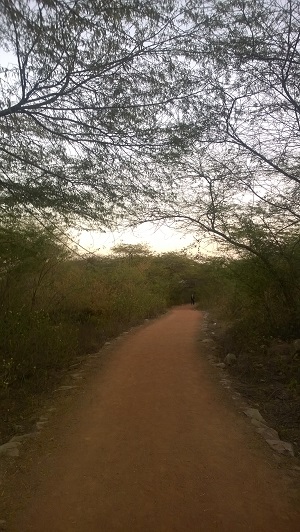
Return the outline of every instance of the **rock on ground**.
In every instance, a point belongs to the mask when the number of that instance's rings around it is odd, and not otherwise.
[[[256,432],[258,433],[267,440],[280,440],[279,435],[277,431],[269,427],[264,427],[262,428],[256,428]]]
[[[233,354],[233,353],[229,353],[225,356],[224,361],[226,365],[230,366],[236,363],[237,359],[236,355]]]
[[[266,440],[270,447],[276,451],[281,454],[287,455],[294,456],[294,452],[292,444],[288,442],[286,442],[279,440],[272,440],[268,439]]]
[[[22,442],[26,440],[31,438],[35,438],[36,437],[38,433],[37,432],[33,432],[31,433],[27,433],[25,434],[12,437],[9,443],[12,442]]]
[[[0,446],[0,455],[6,456],[15,457],[19,456],[19,449],[18,447],[22,444],[18,441],[8,441],[10,442],[4,444]]]
[[[266,424],[266,422],[257,409],[249,408],[245,410],[244,409],[244,413],[249,417],[256,420],[261,422],[262,423]]]

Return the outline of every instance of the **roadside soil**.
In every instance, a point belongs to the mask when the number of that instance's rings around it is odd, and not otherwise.
[[[106,354],[88,358],[75,389],[56,391],[44,410],[52,416],[39,437],[25,444],[19,457],[1,464],[3,502],[0,518],[7,519],[7,531],[14,532],[211,532],[297,532],[300,528],[299,493],[295,477],[279,466],[278,458],[258,436],[229,392],[219,384],[219,370],[207,362],[205,345],[199,342],[203,320],[199,311],[188,306],[174,309],[164,316],[135,329],[105,349]]]
[[[233,353],[237,355],[236,363],[226,367],[236,391],[240,392],[253,408],[257,408],[272,427],[278,431],[281,438],[293,444],[295,454],[300,458],[300,383],[299,355],[294,356],[288,355],[282,350],[291,345],[278,339],[273,338],[273,349],[264,344],[253,334],[252,343],[242,338],[242,340],[235,338],[234,322],[228,323],[209,314],[206,319],[207,327],[207,336],[213,340],[215,348],[214,354],[218,356],[219,362],[223,362],[228,353]]]

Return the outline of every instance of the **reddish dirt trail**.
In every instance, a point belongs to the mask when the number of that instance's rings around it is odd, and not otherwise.
[[[294,532],[300,530],[300,517],[286,491],[286,483],[280,472],[272,468],[272,456],[252,431],[251,427],[226,397],[226,393],[209,374],[214,371],[200,355],[197,345],[200,317],[199,311],[185,307],[172,311],[165,316],[137,330],[118,343],[104,368],[92,377],[75,410],[65,412],[55,433],[55,442],[51,448],[51,454],[41,446],[34,468],[32,484],[25,487],[28,492],[26,504],[16,512],[9,524],[9,530],[16,532],[214,532]]]

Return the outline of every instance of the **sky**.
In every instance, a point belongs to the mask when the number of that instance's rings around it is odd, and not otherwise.
[[[108,230],[105,234],[97,231],[82,231],[72,232],[72,237],[82,247],[89,251],[101,254],[105,254],[109,253],[112,247],[121,244],[147,244],[152,251],[159,253],[174,251],[183,251],[188,247],[193,245],[194,236],[181,233],[165,225],[161,225],[158,229],[154,224],[147,223],[142,225],[136,229],[127,229],[112,232]]]

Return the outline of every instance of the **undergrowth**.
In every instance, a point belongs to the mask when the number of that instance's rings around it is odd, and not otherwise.
[[[121,332],[141,322],[146,318],[152,318],[164,312],[170,305],[189,301],[190,293],[198,264],[184,256],[174,254],[154,255],[144,246],[120,246],[111,256],[86,258],[74,257],[50,229],[45,230],[30,223],[0,229],[0,363],[1,441],[14,432],[13,426],[22,422],[26,412],[30,412],[42,394],[51,389],[60,377],[65,368],[69,367],[76,357],[97,351],[110,338],[118,336]]]
[[[300,288],[300,244],[297,235],[291,235],[281,242],[280,248],[266,240],[262,258],[245,253],[238,257],[207,260],[203,264],[203,271],[206,281],[200,304],[209,311],[213,337],[217,340],[221,361],[229,353],[236,355],[236,363],[228,368],[236,380],[236,386],[251,403],[260,409],[271,424],[278,429],[281,437],[294,443],[296,453],[300,452]]]

